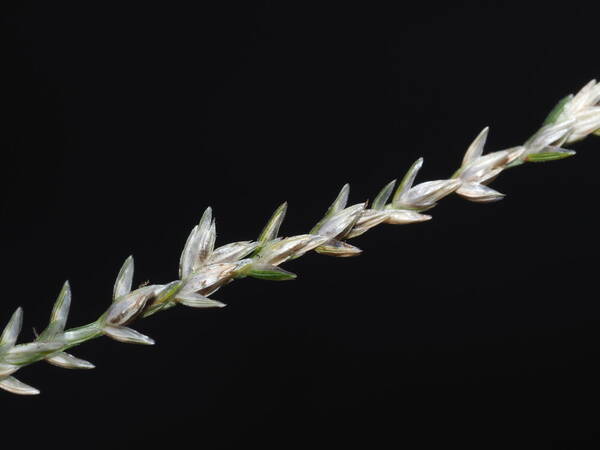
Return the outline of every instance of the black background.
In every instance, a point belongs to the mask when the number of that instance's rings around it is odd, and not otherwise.
[[[372,198],[387,181],[399,177],[418,156],[426,158],[419,181],[448,177],[458,166],[465,148],[484,126],[491,125],[488,151],[521,144],[534,132],[557,100],[600,75],[598,13],[589,3],[534,6],[495,2],[434,4],[286,2],[199,3],[21,2],[2,6],[1,167],[2,326],[18,304],[26,309],[22,339],[32,339],[31,327],[42,329],[62,282],[69,278],[73,289],[72,327],[94,320],[107,307],[117,270],[130,252],[136,257],[136,283],[175,280],[179,254],[189,231],[209,204],[215,209],[219,244],[255,237],[274,208],[285,199],[290,205],[283,235],[304,233],[319,219],[343,183],[351,182],[351,202]],[[74,349],[73,353],[98,365],[92,372],[68,371],[40,363],[22,370],[16,377],[43,390],[40,396],[26,398],[0,392],[1,435],[16,434],[23,445],[46,442],[70,448],[80,444],[140,448],[156,443],[212,449],[426,448],[594,448],[600,413],[600,304],[597,294],[598,218],[600,140],[592,138],[573,146],[580,154],[564,161],[519,167],[502,175],[493,186],[508,195],[502,202],[479,206],[452,195],[432,211],[432,222],[402,227],[382,226],[352,242],[365,251],[358,259],[335,259],[312,254],[284,266],[301,276],[285,284],[243,279],[212,295],[229,306],[221,310],[172,309],[133,326],[157,340],[155,347],[128,346],[103,338]]]

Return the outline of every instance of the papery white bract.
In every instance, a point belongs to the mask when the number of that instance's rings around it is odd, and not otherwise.
[[[423,158],[421,157],[416,160],[411,166],[404,176],[396,190],[392,199],[391,204],[393,208],[397,209],[401,208],[402,204],[402,198],[406,193],[412,186],[417,175],[423,164]]]
[[[105,314],[105,322],[109,325],[113,325],[118,326],[127,324],[137,316],[142,310],[150,298],[155,295],[156,287],[155,285],[143,287],[131,292],[125,296],[121,297],[111,305]]]
[[[0,364],[0,378],[7,376],[15,372],[19,369],[19,366],[14,364]]]
[[[54,342],[33,342],[17,345],[13,347],[3,356],[3,360],[5,363],[21,365],[25,364],[31,360],[44,359],[47,355],[56,351],[62,348],[64,344],[59,341]]]
[[[0,388],[15,394],[24,395],[36,395],[40,393],[38,389],[21,382],[15,378],[11,376],[5,378],[0,380]]]
[[[114,285],[113,292],[113,300],[127,294],[131,291],[133,279],[134,269],[134,263],[133,256],[130,255],[125,261],[122,266],[118,274]]]
[[[238,264],[234,263],[218,263],[206,266],[203,270],[196,273],[184,280],[184,283],[181,289],[181,293],[198,292],[208,295],[230,280],[235,276],[235,271],[238,267]]]
[[[413,187],[401,195],[394,207],[402,209],[413,209],[418,211],[428,209],[434,206],[437,201],[455,191],[461,184],[460,180],[452,179],[438,180],[421,183]]]
[[[361,216],[366,206],[366,203],[360,203],[341,210],[330,216],[315,232],[317,235],[331,238],[343,238],[355,225]]]
[[[133,329],[127,327],[121,326],[106,326],[103,330],[104,334],[118,341],[125,343],[137,344],[146,345],[154,345],[155,341],[151,338]]]
[[[429,215],[422,214],[415,211],[407,210],[395,210],[391,209],[386,211],[386,216],[385,223],[390,224],[398,225],[414,223],[422,222],[430,220],[432,217]]]
[[[388,216],[388,212],[372,209],[364,209],[360,215],[350,232],[345,235],[345,238],[352,238],[363,234],[370,229],[380,224],[386,220]]]
[[[457,194],[462,196],[472,201],[479,202],[483,203],[490,202],[501,200],[505,195],[487,186],[481,184],[475,183],[463,183],[459,189],[457,190]]]
[[[61,352],[53,356],[46,358],[46,361],[51,364],[60,367],[68,369],[92,369],[96,367],[91,363],[82,359],[76,357],[68,353],[64,352]]]
[[[330,239],[324,236],[309,234],[305,234],[274,241],[268,244],[258,256],[258,261],[262,264],[278,265],[290,259],[299,257],[311,250],[312,250]]]
[[[586,137],[600,128],[600,84],[594,79],[589,82],[575,95],[566,101],[561,111],[556,120],[558,122],[572,120],[573,122],[572,129],[565,143],[572,143],[580,140]]]
[[[175,298],[176,301],[181,304],[189,307],[198,308],[221,307],[227,306],[224,303],[214,300],[208,298],[200,294],[193,292],[179,293]]]
[[[393,191],[396,181],[397,180],[393,180],[386,184],[378,194],[373,201],[371,209],[376,210],[381,210],[385,209],[386,204]]]
[[[259,242],[245,241],[240,241],[224,245],[214,250],[209,260],[209,264],[224,263],[234,263],[244,258],[254,251],[259,246]]]
[[[474,140],[468,148],[463,158],[462,165],[464,167],[470,164],[476,160],[482,155],[485,144],[486,143],[489,131],[489,127],[485,127],[480,133]]]
[[[260,243],[264,243],[277,238],[279,231],[281,225],[285,217],[287,209],[287,202],[285,202],[278,207],[272,216],[259,236],[258,241]]]
[[[22,327],[23,317],[23,309],[20,307],[18,307],[13,314],[0,337],[0,354],[4,353],[15,345],[17,339]]]
[[[341,257],[350,257],[357,256],[362,253],[361,249],[345,242],[333,239],[326,244],[319,246],[316,250],[316,252],[322,254],[330,256]]]

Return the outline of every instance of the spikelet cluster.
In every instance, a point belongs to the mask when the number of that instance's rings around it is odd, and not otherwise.
[[[48,326],[31,342],[16,344],[23,322],[23,310],[19,307],[13,314],[0,337],[0,388],[18,394],[39,394],[38,390],[18,380],[13,374],[25,366],[41,360],[67,369],[92,369],[95,365],[65,352],[70,348],[100,336],[107,336],[121,342],[148,345],[154,344],[154,340],[130,327],[133,321],[179,305],[195,308],[224,307],[224,303],[209,297],[223,286],[237,279],[248,277],[277,281],[293,279],[297,276],[279,266],[312,250],[321,254],[339,257],[353,257],[362,251],[346,241],[382,224],[409,224],[430,220],[431,216],[424,213],[450,194],[455,193],[473,202],[491,202],[501,200],[504,195],[488,186],[503,170],[528,162],[544,162],[572,156],[575,152],[562,146],[579,141],[591,134],[600,135],[600,84],[593,79],[577,93],[563,98],[549,114],[538,131],[522,145],[484,154],[489,128],[484,128],[467,148],[460,167],[450,178],[414,184],[423,163],[422,157],[414,162],[399,183],[394,180],[385,185],[370,204],[366,201],[348,206],[349,184],[344,186],[321,220],[307,234],[280,238],[279,231],[287,210],[287,202],[277,208],[256,241],[239,241],[216,247],[216,227],[211,208],[206,209],[199,222],[191,231],[180,257],[178,279],[165,284],[148,285],[133,290],[134,261],[131,256],[126,259],[117,276],[114,286],[112,302],[101,316],[90,324],[70,329],[65,329],[71,302],[71,290],[68,282],[64,283],[52,310]]]

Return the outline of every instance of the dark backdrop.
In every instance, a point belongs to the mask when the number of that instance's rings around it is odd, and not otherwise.
[[[388,180],[399,177],[419,155],[426,159],[419,181],[448,177],[458,166],[464,150],[484,126],[491,125],[488,151],[521,144],[538,126],[557,100],[600,75],[598,13],[587,3],[537,7],[490,2],[407,5],[399,2],[350,4],[283,2],[198,4],[98,2],[23,2],[2,6],[1,163],[2,326],[18,304],[26,309],[22,339],[32,339],[31,327],[42,329],[63,280],[70,279],[74,296],[70,326],[91,322],[107,307],[115,275],[126,255],[135,254],[138,281],[165,282],[175,279],[179,254],[189,231],[209,204],[215,209],[219,243],[255,238],[273,209],[285,199],[290,205],[283,235],[303,234],[318,220],[344,182],[351,182],[351,202],[372,198]],[[301,276],[289,283],[240,280],[212,296],[229,304],[224,310],[172,309],[134,325],[158,341],[155,347],[127,346],[102,337],[72,351],[98,365],[90,372],[67,371],[41,363],[18,372],[18,378],[43,390],[39,397],[23,398],[0,392],[1,435],[16,434],[24,447],[34,443],[143,447],[155,443],[211,449],[427,448],[593,448],[600,417],[600,303],[597,297],[598,218],[600,140],[591,138],[573,146],[580,154],[565,161],[520,167],[503,174],[493,185],[508,196],[502,202],[480,206],[451,196],[434,209],[429,223],[400,227],[384,226],[352,241],[365,250],[362,257],[342,260],[311,254],[285,266]]]

